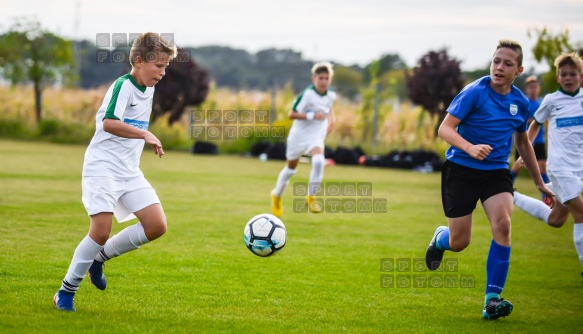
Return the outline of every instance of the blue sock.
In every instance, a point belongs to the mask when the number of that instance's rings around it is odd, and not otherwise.
[[[450,231],[448,227],[438,234],[438,235],[436,239],[436,247],[441,250],[451,250],[451,248],[449,244],[449,239]]]
[[[494,240],[492,240],[487,261],[487,275],[486,294],[493,293],[500,294],[504,287],[508,272],[511,248],[497,244]]]
[[[515,181],[515,180],[517,176],[517,173],[513,172],[515,171],[510,170],[510,172],[513,185]]]

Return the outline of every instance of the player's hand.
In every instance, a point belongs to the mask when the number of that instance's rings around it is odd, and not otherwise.
[[[525,167],[525,164],[522,158],[523,157],[519,157],[516,161],[515,164],[517,168],[521,169]]]
[[[547,188],[545,184],[544,183],[540,185],[536,185],[539,191],[545,194],[550,200],[550,202],[549,207],[552,208],[554,207],[556,203],[556,199],[555,195],[551,190]]]
[[[165,154],[161,143],[152,133],[148,132],[144,137],[145,142],[148,144],[152,145],[154,153],[160,157],[160,158]]]
[[[327,116],[326,113],[319,111],[321,112],[315,112],[314,115],[314,119],[318,120],[322,120],[326,119]]]
[[[467,153],[472,157],[478,160],[483,160],[491,153],[492,149],[489,145],[481,144],[477,144],[479,145],[472,145],[468,151]]]

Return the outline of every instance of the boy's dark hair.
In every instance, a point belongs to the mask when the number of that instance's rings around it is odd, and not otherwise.
[[[576,52],[572,52],[574,53],[562,54],[560,55],[555,59],[554,64],[555,68],[556,66],[556,72],[558,75],[560,67],[562,67],[566,65],[570,65],[575,67],[579,72],[580,73],[582,73],[583,67],[582,69],[583,63],[582,65],[583,61]]]
[[[523,53],[521,45],[516,41],[512,40],[500,40],[498,45],[496,49],[497,50],[501,48],[507,48],[511,49],[517,53],[518,55],[517,59],[518,67],[522,67],[523,57]]]
[[[158,60],[158,54],[162,52],[168,54],[171,61],[176,56],[177,52],[176,46],[170,41],[161,37],[158,33],[148,32],[137,37],[133,43],[130,52],[130,64],[134,65],[138,56],[144,61],[151,62]]]

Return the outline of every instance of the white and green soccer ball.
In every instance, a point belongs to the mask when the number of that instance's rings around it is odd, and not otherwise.
[[[284,224],[280,219],[270,214],[259,214],[249,220],[244,229],[244,239],[246,247],[254,254],[263,257],[272,256],[281,250],[286,245],[287,232]]]

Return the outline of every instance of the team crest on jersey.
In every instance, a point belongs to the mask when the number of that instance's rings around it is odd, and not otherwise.
[[[514,104],[510,104],[510,112],[512,116],[513,114],[513,116],[517,114],[518,110],[518,106]]]

